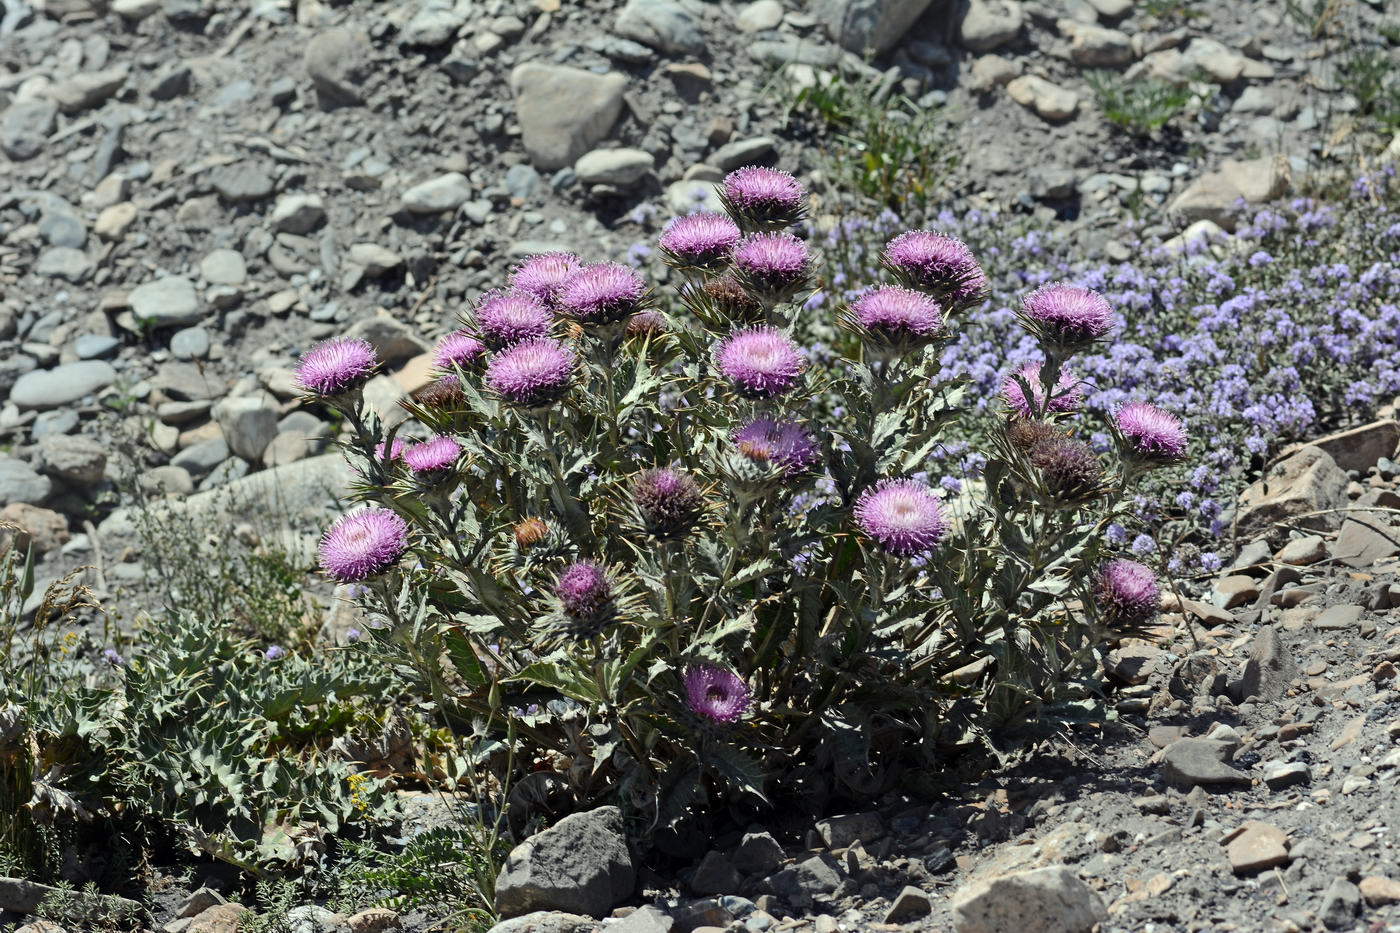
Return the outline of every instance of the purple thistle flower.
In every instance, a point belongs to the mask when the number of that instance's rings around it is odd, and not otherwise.
[[[811,434],[801,425],[795,422],[758,418],[734,432],[733,440],[741,455],[749,460],[764,463],[772,463],[783,469],[787,478],[795,477],[811,469],[820,460],[820,449]]]
[[[271,661],[277,660],[287,655],[285,650],[281,645],[272,644],[264,652],[265,659]]]
[[[787,172],[759,166],[745,166],[730,172],[722,182],[720,199],[737,221],[758,227],[786,226],[802,218],[804,191],[800,183]]]
[[[554,315],[539,298],[524,290],[491,291],[481,297],[474,314],[479,332],[486,344],[494,349],[500,349],[525,340],[548,336],[554,321]]]
[[[674,218],[668,223],[659,240],[659,246],[672,264],[685,268],[712,269],[727,261],[741,234],[739,227],[726,215],[710,212],[700,212]]]
[[[892,555],[906,557],[925,553],[933,549],[950,530],[951,524],[939,499],[928,485],[912,479],[885,479],[863,492],[855,504],[854,513],[860,530]]]
[[[572,563],[557,578],[555,592],[560,601],[564,614],[573,625],[596,631],[596,627],[612,618],[616,609],[613,598],[613,587],[604,568],[595,562],[585,560]]]
[[[1107,300],[1094,291],[1062,282],[1042,286],[1023,298],[1021,318],[1031,332],[1052,348],[1061,352],[1073,351],[1106,335],[1113,325],[1113,311]]]
[[[979,296],[987,285],[986,276],[967,245],[957,238],[925,230],[916,230],[899,234],[887,243],[884,254],[885,264],[910,285],[931,290],[955,303],[971,300]]]
[[[459,330],[445,336],[436,347],[434,355],[434,364],[438,369],[450,371],[456,367],[465,369],[482,358],[486,352],[486,345],[469,331]]]
[[[360,387],[370,378],[379,362],[374,346],[362,339],[339,337],[324,341],[316,345],[301,357],[296,372],[296,383],[309,394],[323,398],[332,397]]]
[[[394,512],[386,509],[364,509],[342,516],[325,533],[319,547],[320,564],[325,575],[340,583],[357,583],[383,572],[395,564],[407,550],[408,526],[404,519]]]
[[[1119,432],[1125,443],[1127,456],[1132,459],[1152,463],[1163,463],[1179,460],[1184,456],[1187,445],[1186,430],[1180,418],[1151,404],[1138,402],[1125,405],[1116,412],[1115,421]]]
[[[435,478],[451,469],[455,464],[462,451],[462,445],[453,437],[441,434],[408,448],[403,454],[403,461],[417,476],[424,478]]]
[[[601,262],[583,266],[569,274],[557,295],[557,305],[562,313],[585,324],[610,324],[621,320],[636,311],[645,294],[645,284],[635,270],[619,263]]]
[[[570,386],[576,363],[576,353],[559,341],[549,338],[537,338],[520,342],[494,355],[489,362],[486,377],[486,384],[509,404],[529,409],[546,407],[562,398]]]
[[[935,300],[918,291],[898,286],[883,286],[865,294],[852,303],[847,320],[861,333],[876,344],[893,349],[900,349],[916,347],[946,334],[941,307]]]
[[[789,391],[797,384],[805,365],[805,360],[797,345],[782,331],[773,327],[755,327],[738,331],[718,343],[714,352],[715,362],[722,375],[733,384],[737,392],[744,397],[758,399],[773,398]]]
[[[381,442],[375,446],[375,457],[381,461],[386,460],[390,462],[401,460],[403,453],[407,446],[407,442],[402,437],[396,436],[388,448],[386,458],[386,442]]]
[[[645,530],[657,538],[664,539],[681,536],[690,531],[704,512],[704,495],[695,479],[688,473],[667,467],[644,470],[632,479],[630,486],[631,495]]]
[[[708,720],[713,724],[728,725],[738,721],[748,711],[751,701],[751,691],[745,682],[733,672],[708,663],[703,663],[688,667],[683,676],[687,707],[691,713]]]
[[[1002,390],[1002,396],[1016,415],[1025,418],[1037,418],[1045,406],[1044,388],[1041,381],[1042,363],[1031,363],[1024,366],[1015,374],[1007,378]],[[1083,400],[1082,385],[1067,367],[1062,366],[1048,408],[1049,413],[1064,413],[1076,410]],[[1035,409],[1028,403],[1021,386],[1015,376],[1019,376],[1030,386]]]
[[[1154,571],[1142,564],[1128,559],[1115,559],[1104,564],[1097,574],[1094,591],[1096,603],[1106,622],[1111,626],[1128,628],[1140,626],[1155,618],[1160,609],[1160,591]]]
[[[801,286],[807,275],[808,253],[805,242],[789,233],[783,232],[753,233],[743,238],[734,250],[733,263],[738,278],[753,291],[770,296],[783,295]]]
[[[567,276],[582,264],[578,256],[565,252],[551,252],[530,257],[513,271],[510,281],[512,287],[530,294],[547,305],[552,305]]]

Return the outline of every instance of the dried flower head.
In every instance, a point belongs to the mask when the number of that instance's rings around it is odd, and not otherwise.
[[[1052,437],[1037,443],[1029,452],[1029,460],[1039,471],[1045,490],[1054,498],[1063,501],[1071,501],[1096,494],[1101,487],[1102,465],[1089,444],[1069,437]]]
[[[1045,394],[1041,379],[1042,363],[1032,363],[1024,366],[1014,374],[1008,377],[1003,387],[1002,395],[1014,414],[1022,418],[1035,419],[1046,413],[1063,413],[1075,411],[1083,401],[1083,391],[1080,382],[1067,367],[1061,366],[1056,384],[1046,412]],[[1031,403],[1026,398],[1020,380],[1028,384],[1031,390]]]
[[[855,504],[854,513],[858,526],[863,533],[894,556],[907,557],[931,551],[947,534],[951,525],[941,502],[929,486],[913,479],[885,479],[863,493]]]
[[[1021,418],[1013,418],[1006,425],[1007,438],[1016,449],[1028,451],[1040,442],[1066,436],[1062,431],[1049,423]]]
[[[739,721],[748,710],[751,702],[751,692],[746,683],[736,673],[708,663],[703,663],[688,667],[683,676],[687,707],[689,711],[711,725],[729,725]]]
[[[1094,590],[1095,602],[1105,621],[1111,626],[1118,628],[1132,628],[1142,626],[1156,617],[1160,608],[1160,592],[1156,577],[1152,570],[1143,564],[1128,559],[1115,559],[1104,564],[1097,574]]]
[[[763,311],[763,306],[734,276],[726,274],[709,280],[701,289],[705,299],[715,310],[728,319],[737,320],[753,320]]]
[[[636,313],[629,317],[626,324],[625,332],[628,337],[655,337],[669,332],[670,328],[665,316],[657,311],[648,309]]]
[[[787,232],[763,232],[751,234],[743,238],[734,250],[733,263],[736,277],[752,292],[772,298],[788,296],[806,281],[808,269],[808,250],[804,241]]]
[[[749,460],[765,464],[771,463],[781,468],[787,477],[794,477],[811,470],[820,459],[820,449],[811,434],[801,425],[795,422],[759,418],[748,423],[735,432],[733,440],[740,455]]]
[[[404,519],[394,512],[386,509],[364,509],[343,515],[325,533],[319,547],[320,564],[325,575],[340,583],[357,583],[382,573],[398,562],[407,549],[408,527]]]
[[[513,533],[517,547],[522,551],[530,549],[545,539],[548,535],[550,530],[548,524],[538,517],[527,517],[514,526]]]
[[[445,373],[417,394],[417,400],[425,407],[438,410],[458,408],[466,399],[461,381],[454,373]]]
[[[645,530],[661,540],[683,536],[693,528],[703,514],[705,505],[703,492],[694,478],[686,472],[668,467],[647,469],[634,477],[630,485],[631,496]]]
[[[434,364],[438,369],[450,372],[457,367],[465,369],[484,358],[487,349],[484,343],[474,335],[464,330],[458,330],[447,335],[439,342],[434,352]]]
[[[1050,350],[1060,353],[1067,353],[1081,348],[1106,335],[1113,326],[1113,311],[1107,300],[1094,291],[1062,282],[1042,286],[1023,298],[1020,318],[1029,330]]]
[[[891,240],[885,247],[884,262],[894,273],[911,286],[928,290],[953,304],[977,299],[987,287],[987,279],[968,246],[957,238],[925,230],[903,232]]]
[[[551,307],[567,276],[581,265],[580,259],[574,254],[565,252],[551,252],[530,257],[513,271],[510,281],[511,287],[527,293]]]
[[[558,401],[569,390],[576,364],[576,355],[573,350],[558,341],[548,338],[536,338],[518,343],[493,355],[488,364],[486,384],[508,404],[527,409],[537,409],[547,407]]]
[[[675,218],[668,223],[659,240],[659,246],[669,262],[681,268],[714,269],[727,263],[731,252],[741,235],[739,228],[728,215],[708,212],[700,212]]]
[[[1187,444],[1186,430],[1180,418],[1151,404],[1138,402],[1125,405],[1115,414],[1115,422],[1125,448],[1124,454],[1127,459],[1150,464],[1162,464],[1178,461],[1185,455]]]
[[[726,176],[721,186],[720,199],[735,220],[749,228],[779,227],[791,225],[802,218],[805,193],[800,183],[790,174],[779,170],[757,166],[745,166],[733,171]]]
[[[541,300],[522,290],[501,291],[497,290],[482,295],[474,311],[474,316],[481,339],[492,349],[500,349],[528,339],[548,336],[554,323],[554,315]]]
[[[805,359],[798,347],[783,331],[773,327],[755,327],[738,331],[718,343],[714,353],[715,362],[720,372],[743,397],[758,399],[774,398],[788,392],[798,383],[805,367]]]
[[[404,463],[413,473],[421,478],[436,478],[452,469],[455,465],[462,451],[462,444],[450,435],[437,435],[405,450],[403,456]]]
[[[319,343],[301,357],[296,372],[296,384],[311,395],[323,398],[335,397],[359,388],[371,377],[379,362],[375,349],[368,341],[354,338],[336,337]]]
[[[561,573],[556,582],[555,593],[560,602],[563,613],[574,630],[580,634],[592,634],[615,616],[616,608],[612,583],[603,567],[596,563],[584,560],[571,564]]]
[[[619,263],[599,262],[583,266],[571,272],[557,294],[556,303],[561,313],[584,324],[611,324],[622,320],[637,310],[645,295],[645,284],[635,270]]]

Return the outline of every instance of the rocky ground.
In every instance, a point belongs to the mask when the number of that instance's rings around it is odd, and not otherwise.
[[[430,344],[519,257],[556,247],[621,258],[673,213],[701,203],[723,171],[756,160],[792,170],[813,187],[819,228],[852,205],[825,183],[830,136],[810,120],[788,120],[795,94],[837,72],[889,85],[925,111],[944,113],[950,167],[939,183],[951,209],[997,205],[1078,240],[1087,254],[1123,258],[1113,232],[1130,219],[1167,232],[1193,223],[1230,229],[1237,200],[1264,201],[1299,183],[1321,158],[1367,142],[1343,66],[1353,46],[1280,7],[1182,1],[856,0],[471,0],[388,3],[255,0],[245,8],[207,0],[6,0],[0,14],[0,517],[24,525],[41,551],[40,578],[93,562],[107,590],[145,574],[120,480],[203,510],[221,490],[279,519],[314,527],[344,469],[326,449],[334,427],[296,403],[290,374],[299,353],[321,337],[348,332],[370,339],[390,365],[369,392],[384,413],[427,383]],[[1163,642],[1120,646],[1109,667],[1121,684],[1117,721],[1067,731],[1037,756],[934,807],[901,801],[774,840],[736,838],[706,857],[685,895],[604,926],[618,932],[739,925],[748,930],[815,928],[1046,929],[1073,911],[1110,929],[1400,929],[1394,848],[1399,629],[1385,619],[1400,593],[1390,520],[1398,503],[1394,437],[1351,457],[1352,440],[1290,462],[1283,507],[1274,486],[1252,491],[1257,506],[1239,567],[1163,623]],[[1096,69],[1188,87],[1192,101],[1170,127],[1144,140],[1107,123],[1088,79]],[[1380,8],[1343,2],[1331,14],[1345,34],[1378,43],[1389,25]],[[1347,522],[1292,516],[1351,505],[1383,509]],[[505,929],[592,929],[593,921],[516,922]],[[642,872],[643,891],[664,886]]]

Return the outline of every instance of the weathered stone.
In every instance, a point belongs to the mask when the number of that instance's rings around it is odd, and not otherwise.
[[[1233,752],[1230,743],[1201,738],[1183,738],[1169,746],[1163,752],[1163,777],[1169,784],[1183,790],[1190,790],[1195,785],[1249,787],[1252,783],[1248,775],[1228,764]]]
[[[366,275],[375,278],[383,276],[400,268],[403,263],[402,257],[393,251],[373,243],[358,243],[351,246],[349,256],[352,262],[364,268]]]
[[[1130,62],[1135,58],[1130,38],[1120,31],[1066,19],[1061,19],[1058,24],[1060,31],[1071,38],[1070,52],[1072,60],[1079,65],[1092,67],[1119,66]]]
[[[62,365],[50,370],[35,370],[22,374],[10,390],[10,400],[21,410],[47,410],[72,404],[105,388],[116,380],[117,372],[110,363],[99,360],[86,360]]]
[[[909,28],[930,5],[931,0],[818,0],[810,9],[822,21],[832,39],[848,50],[861,54],[868,52],[883,53],[899,42]]]
[[[1217,580],[1212,593],[1212,603],[1218,607],[1229,610],[1255,601],[1259,594],[1259,583],[1252,577],[1241,575],[1233,575]]]
[[[420,338],[412,328],[387,314],[381,313],[360,319],[346,331],[346,336],[365,340],[373,346],[380,359],[386,363],[395,363],[429,351],[430,347]]]
[[[699,17],[691,8],[677,0],[629,0],[615,22],[614,30],[617,34],[665,52],[699,54],[705,51],[705,38],[701,30]]]
[[[1329,529],[1340,523],[1338,518],[1313,513],[1344,508],[1348,502],[1346,495],[1347,476],[1323,450],[1308,446],[1273,466],[1263,479],[1250,486],[1241,494],[1236,533],[1245,538],[1267,537],[1271,542],[1282,543],[1288,531],[1278,523],[1283,522],[1315,529]]]
[[[269,398],[242,397],[224,399],[213,407],[212,414],[222,430],[224,438],[233,454],[249,462],[259,462],[268,446],[277,435],[279,413]]]
[[[896,897],[882,921],[887,924],[905,924],[928,916],[933,909],[929,894],[917,887],[907,885]]]
[[[539,911],[504,920],[491,928],[487,933],[596,933],[598,926],[596,921],[592,918],[569,913],[553,911]]]
[[[1295,785],[1308,783],[1311,779],[1311,773],[1307,764],[1303,762],[1272,762],[1264,767],[1264,782],[1272,790],[1279,790]]]
[[[739,891],[742,883],[742,877],[732,863],[723,853],[712,850],[706,854],[697,867],[688,885],[694,893],[702,895],[716,895],[733,894]]]
[[[526,151],[536,168],[553,170],[570,165],[608,136],[620,113],[627,80],[623,75],[615,73],[600,75],[570,67],[528,62],[516,67],[511,74],[510,81]]]
[[[596,917],[605,916],[616,904],[632,894],[636,880],[631,855],[623,832],[621,812],[615,807],[604,807],[591,811],[573,814],[516,846],[510,853],[496,884],[496,909],[504,916],[513,917],[539,910],[560,910]]]
[[[731,858],[736,868],[747,875],[768,874],[778,869],[786,857],[784,850],[774,837],[766,832],[746,833],[732,854]]]
[[[0,147],[11,160],[24,161],[39,155],[56,126],[58,107],[54,101],[42,98],[19,101],[10,105],[0,117]]]
[[[17,536],[5,529],[0,529],[0,553],[4,553],[10,544],[10,537],[14,537],[13,545],[22,552],[32,545],[36,554],[41,555],[60,548],[70,540],[67,520],[59,513],[23,502],[11,502],[0,510],[0,523],[8,522],[18,526],[20,530]]]
[[[1033,110],[1044,119],[1051,121],[1060,121],[1068,119],[1076,112],[1079,101],[1078,95],[1072,91],[1061,88],[1036,75],[1023,75],[1007,83],[1007,93],[1014,100],[1023,106]]]
[[[1324,926],[1331,930],[1340,930],[1351,929],[1360,910],[1362,896],[1358,887],[1345,878],[1335,878],[1324,893],[1320,913]]]
[[[384,931],[399,929],[401,925],[398,913],[390,909],[384,908],[369,908],[350,916],[346,921],[350,933],[384,933]]]
[[[326,213],[322,199],[316,194],[295,194],[282,197],[278,202],[270,218],[270,224],[275,231],[299,235],[303,235],[313,232],[326,222]]]
[[[305,68],[314,85],[322,109],[330,110],[337,107],[358,105],[364,102],[363,86],[369,75],[372,50],[367,34],[361,30],[344,27],[336,27],[316,35],[307,45],[304,58]]]
[[[827,848],[833,849],[846,848],[858,842],[870,843],[884,835],[883,823],[878,813],[871,811],[861,813],[849,814],[830,817],[817,822],[816,829]]]
[[[608,184],[626,188],[639,181],[655,167],[655,159],[651,154],[637,149],[622,148],[594,150],[580,157],[573,168],[581,181],[586,184]]]
[[[777,0],[752,0],[737,15],[735,21],[741,32],[750,33],[761,32],[776,28],[782,21],[784,12],[781,2]]]
[[[956,933],[1089,933],[1097,924],[1108,921],[1107,910],[1098,895],[1080,880],[1073,870],[1064,866],[1050,866],[967,883],[952,896],[953,925]]]
[[[1319,562],[1327,557],[1327,549],[1325,540],[1319,535],[1309,535],[1291,541],[1278,551],[1276,558],[1281,563],[1296,566],[1306,566]]]
[[[442,175],[414,186],[405,191],[401,199],[404,208],[411,213],[420,214],[435,214],[454,210],[471,197],[472,191],[470,183],[466,177],[460,173],[453,172]]]
[[[1245,161],[1227,161],[1216,171],[1202,176],[1185,189],[1168,207],[1169,213],[1188,221],[1209,220],[1228,230],[1233,229],[1238,213],[1238,202],[1242,199],[1250,205],[1273,200],[1285,193],[1289,186],[1289,170],[1286,160],[1262,157]]]
[[[1362,426],[1331,434],[1308,442],[1310,446],[1318,447],[1328,453],[1343,471],[1355,470],[1364,473],[1373,467],[1383,458],[1393,458],[1400,446],[1400,421],[1392,419],[1383,419]],[[1284,451],[1284,456],[1290,455],[1300,447],[1293,447]]]
[[[1362,879],[1359,884],[1359,891],[1367,906],[1378,907],[1400,903],[1400,881],[1380,876],[1369,876]]]
[[[80,435],[53,434],[42,437],[38,443],[43,472],[73,486],[85,488],[97,485],[103,481],[107,460],[106,449],[93,438]]]
[[[244,914],[250,913],[249,909],[239,904],[227,903],[213,906],[193,918],[191,924],[185,928],[185,933],[237,933]]]
[[[1400,531],[1385,522],[1383,517],[1379,512],[1376,516],[1359,519],[1351,518],[1345,520],[1331,550],[1334,559],[1349,566],[1360,569],[1369,567],[1380,561],[1400,553]]]
[[[64,113],[75,114],[97,106],[113,96],[125,83],[128,73],[127,65],[123,64],[107,70],[80,74],[59,82],[48,89],[48,96],[56,102]]]
[[[1291,653],[1282,640],[1274,626],[1265,626],[1251,639],[1250,656],[1246,663],[1240,684],[1241,700],[1257,696],[1266,699],[1276,699],[1284,695],[1289,684],[1296,675],[1296,667]]]
[[[11,911],[18,914],[34,914],[43,900],[48,896],[59,893],[60,889],[47,885],[18,878],[0,877],[0,911]],[[112,895],[92,895],[79,891],[70,891],[70,896],[81,902],[97,901],[89,906],[95,911],[117,911],[132,916],[141,916],[142,906],[134,901]]]
[[[423,0],[418,10],[404,27],[400,35],[402,45],[433,48],[444,45],[453,40],[467,20],[466,8],[450,0]]]
[[[1289,862],[1289,842],[1286,834],[1272,825],[1256,821],[1244,823],[1232,836],[1226,836],[1226,853],[1235,875],[1250,875]]]
[[[816,855],[767,877],[760,886],[766,891],[792,904],[810,903],[813,899],[830,895],[840,887],[843,879],[839,867],[831,856]]]
[[[150,327],[184,326],[196,323],[204,317],[195,285],[189,279],[182,276],[167,276],[139,286],[130,293],[128,300],[133,314],[137,320]]]
[[[1014,0],[971,0],[960,23],[959,34],[961,43],[967,48],[976,52],[992,51],[1014,40],[1019,34],[1023,24],[1024,16],[1020,4]]]
[[[1333,605],[1326,609],[1313,620],[1313,628],[1320,630],[1342,630],[1354,628],[1359,625],[1364,610],[1361,605]]]

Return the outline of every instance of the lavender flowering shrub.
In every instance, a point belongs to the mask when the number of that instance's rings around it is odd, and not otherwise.
[[[526,261],[504,291],[487,294],[439,348],[440,381],[409,407],[416,423],[388,434],[346,387],[369,375],[351,353],[344,373],[325,371],[341,351],[308,353],[304,385],[314,397],[341,410],[356,434],[346,452],[361,476],[360,507],[325,533],[322,571],[359,588],[375,626],[358,645],[416,673],[449,720],[475,720],[516,742],[517,761],[535,781],[544,772],[581,802],[611,799],[624,805],[641,835],[672,829],[708,801],[881,792],[908,766],[928,766],[972,734],[1060,702],[1086,699],[1098,643],[1145,627],[1158,610],[1153,571],[1117,552],[1107,533],[1132,505],[1131,488],[1149,469],[1178,461],[1186,442],[1180,420],[1159,407],[1127,407],[1118,421],[1085,417],[1080,372],[1067,364],[1105,341],[1117,318],[1108,300],[1083,286],[1053,285],[1030,292],[1015,317],[1040,350],[1036,366],[1003,356],[996,384],[945,372],[946,352],[981,316],[987,276],[965,243],[928,230],[891,237],[879,272],[837,310],[813,303],[812,245],[797,235],[806,197],[794,178],[767,168],[741,168],[720,189],[727,215],[697,214],[669,223],[658,244],[680,284],[670,295],[653,292],[632,268],[557,254]],[[930,470],[953,425],[986,405],[999,413],[978,439],[979,477],[938,483]],[[811,344],[814,327],[842,334],[840,356]],[[1116,453],[1093,446],[1099,433],[1116,437]]]

